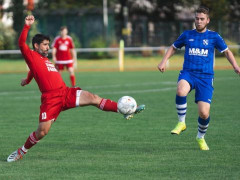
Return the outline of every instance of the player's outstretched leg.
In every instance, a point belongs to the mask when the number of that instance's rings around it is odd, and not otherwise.
[[[93,94],[87,91],[81,90],[80,91],[80,97],[78,101],[79,106],[87,106],[91,105],[95,106],[104,111],[118,112],[117,104],[118,103],[109,99],[102,98],[95,94]],[[133,114],[129,115],[124,115],[124,118],[129,120],[130,119],[136,114],[141,112],[145,109],[145,105],[139,105],[136,110]]]
[[[128,120],[131,120],[129,119],[133,118],[134,115],[140,113],[144,110],[145,110],[145,105],[143,104],[141,105],[139,105],[134,113],[129,115],[124,115],[124,118]]]

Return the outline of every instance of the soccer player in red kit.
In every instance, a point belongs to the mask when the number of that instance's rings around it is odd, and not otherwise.
[[[74,64],[78,63],[77,62],[76,53],[74,48],[74,44],[72,39],[68,34],[68,30],[66,26],[62,26],[60,30],[60,36],[57,36],[54,40],[52,46],[52,57],[56,67],[59,72],[63,71],[64,69],[64,67],[66,67],[70,75],[70,78],[72,87],[76,87],[76,83],[74,71]]]
[[[41,98],[41,102],[39,120],[39,124],[37,130],[31,133],[23,146],[19,148],[11,154],[9,156],[7,159],[8,162],[12,162],[21,159],[23,155],[27,153],[28,150],[39,142],[49,131],[53,122],[56,120],[61,111],[62,111],[79,106],[86,106],[90,105],[95,106],[104,111],[108,111],[117,112],[117,103],[109,99],[105,99],[98,96],[82,89],[78,87],[74,88],[70,88],[66,86],[60,74],[56,69],[54,65],[51,63],[47,57],[48,53],[50,40],[49,37],[42,34],[37,34],[32,38],[32,43],[34,50],[31,50],[26,43],[27,36],[30,26],[35,22],[34,16],[30,15],[25,18],[25,24],[19,39],[19,46],[23,56],[30,70],[26,79],[21,80],[21,85],[24,86],[28,84],[34,78],[37,83],[42,94]],[[134,114],[141,112],[146,107],[140,104]],[[133,115],[125,116],[126,119],[130,119]]]

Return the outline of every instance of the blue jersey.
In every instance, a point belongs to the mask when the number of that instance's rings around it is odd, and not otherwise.
[[[213,31],[207,30],[203,33],[199,33],[195,29],[193,30],[184,31],[179,37],[173,44],[174,49],[175,48],[180,48],[184,46],[185,46],[184,62],[183,66],[183,70],[187,71],[193,75],[200,78],[213,78],[214,74],[213,66],[214,64],[214,48],[218,49],[221,53],[228,49],[228,48],[222,37],[217,33]]]

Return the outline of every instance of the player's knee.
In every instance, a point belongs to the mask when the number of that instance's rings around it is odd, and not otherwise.
[[[209,113],[205,111],[200,111],[199,114],[200,118],[205,119],[207,119],[209,117]]]
[[[98,102],[102,100],[101,99],[98,95],[91,93],[87,91],[84,92],[86,98],[87,98],[86,102],[89,102],[86,104],[96,105],[100,103]]]
[[[70,75],[74,75],[74,70],[73,69],[69,69],[69,71]]]
[[[177,95],[180,96],[186,96],[187,94],[187,92],[183,89],[179,87],[177,89]]]
[[[47,129],[41,129],[43,130],[38,130],[36,131],[36,135],[39,140],[41,139],[48,134],[49,130]]]
[[[48,131],[41,131],[40,134],[40,138],[38,139],[41,139],[47,135],[48,133]]]

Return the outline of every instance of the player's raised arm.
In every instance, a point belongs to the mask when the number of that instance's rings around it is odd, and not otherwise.
[[[19,38],[19,42],[18,40],[19,46],[22,52],[25,51],[23,50],[28,48],[28,47],[26,43],[27,35],[31,25],[33,24],[35,20],[34,16],[30,15],[26,17],[25,20],[25,25]]]
[[[226,57],[232,66],[235,72],[240,75],[240,68],[237,63],[232,52],[228,49],[225,51],[224,52],[224,53]]]
[[[161,62],[159,63],[158,68],[160,72],[164,72],[166,69],[166,65],[167,61],[176,51],[176,49],[172,46],[170,47],[169,48],[163,58]]]

